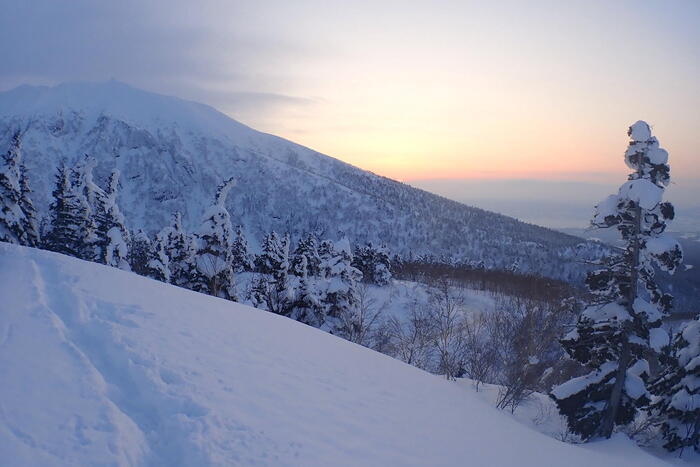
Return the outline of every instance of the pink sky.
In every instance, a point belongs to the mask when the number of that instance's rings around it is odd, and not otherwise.
[[[624,177],[623,155],[627,126],[640,118],[649,122],[669,154],[674,177],[700,180],[700,2],[695,0],[657,1],[650,0],[496,1],[420,1],[402,0],[337,2],[324,0],[282,1],[169,0],[108,2],[39,0],[32,2],[9,0],[0,21],[0,90],[25,83],[42,84],[115,78],[141,88],[204,102],[255,128],[287,138],[376,173],[405,181],[441,178],[516,178],[594,181]]]

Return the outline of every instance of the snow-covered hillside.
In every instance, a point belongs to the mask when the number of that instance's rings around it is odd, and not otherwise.
[[[665,464],[621,438],[579,446],[564,444],[518,423],[474,395],[465,385],[449,382],[385,356],[285,318],[234,303],[191,292],[122,271],[52,253],[0,243],[0,464],[9,466],[62,465],[253,465],[500,466],[652,466]]]
[[[141,91],[117,82],[94,84],[65,84],[53,87],[21,87],[0,94],[0,151],[5,151],[14,132],[22,131],[22,150],[39,211],[46,212],[57,166],[65,161],[70,164],[87,154],[97,159],[96,179],[103,184],[114,166],[123,174],[120,202],[131,228],[145,228],[152,233],[169,224],[172,212],[181,210],[186,225],[195,226],[212,198],[216,185],[232,175],[238,181],[237,189],[232,190],[227,203],[234,222],[243,225],[249,239],[259,240],[271,230],[290,233],[294,241],[303,232],[314,232],[321,238],[337,239],[344,235],[356,243],[369,240],[386,244],[395,253],[429,254],[473,261],[483,260],[487,267],[509,267],[517,263],[522,271],[568,279],[581,276],[581,267],[573,260],[580,239],[458,203],[359,169],[296,144],[246,127],[208,106]]]

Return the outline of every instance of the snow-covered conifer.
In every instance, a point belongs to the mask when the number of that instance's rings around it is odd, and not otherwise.
[[[353,266],[363,273],[363,278],[366,282],[382,286],[387,285],[391,279],[391,261],[387,250],[385,246],[379,247],[375,247],[371,242],[366,245],[357,249],[353,259]]]
[[[355,308],[358,304],[358,297],[357,282],[362,279],[362,273],[352,266],[352,255],[350,245],[346,237],[335,244],[327,241],[322,242],[322,249],[324,260],[322,258],[321,270],[326,273],[323,292],[323,297],[325,320],[321,328],[334,334],[341,335],[348,335],[350,330],[344,328],[345,324],[352,321],[347,316],[353,313]]]
[[[297,246],[293,252],[290,267],[290,272],[297,276],[302,277],[304,273],[313,277],[318,276],[320,272],[319,266],[320,264],[320,260],[317,248],[316,236],[309,234],[300,239]],[[303,261],[306,266],[306,270],[303,270],[301,266]]]
[[[632,421],[639,407],[649,401],[647,386],[649,367],[645,357],[662,339],[661,319],[671,308],[672,296],[661,291],[654,279],[654,266],[672,273],[683,259],[679,244],[664,233],[668,221],[674,218],[673,205],[662,200],[664,188],[669,182],[668,155],[651,134],[649,126],[640,121],[631,126],[628,133],[631,138],[625,157],[627,165],[634,170],[616,195],[612,195],[598,205],[592,223],[596,228],[616,227],[626,245],[623,251],[605,260],[602,268],[587,275],[586,284],[595,299],[582,313],[575,328],[560,341],[568,354],[591,370],[588,374],[571,380],[553,389],[551,395],[566,418],[570,429],[586,440],[599,436],[610,437],[616,425],[623,425]]]
[[[325,320],[321,293],[320,295],[315,279],[308,274],[307,259],[305,255],[301,255],[301,259],[298,268],[301,274],[295,300],[290,315],[291,318],[314,327],[320,327]]]
[[[172,225],[164,227],[159,234],[164,240],[165,244],[164,249],[168,258],[170,273],[170,282],[175,285],[190,289],[197,289],[194,285],[199,274],[196,263],[196,252],[194,243],[192,239],[183,228],[181,214],[180,212],[174,212]]]
[[[98,202],[98,198],[104,197],[104,192],[94,184],[92,172],[96,164],[95,159],[86,155],[83,160],[77,163],[71,170],[70,174],[72,198],[80,228],[80,240],[77,249],[78,257],[90,261],[100,261],[99,245],[97,245],[95,208]]]
[[[125,219],[119,208],[117,200],[120,171],[114,169],[109,177],[107,188],[100,196],[95,195],[94,199],[97,204],[94,208],[96,228],[95,235],[95,248],[98,255],[97,259],[100,263],[126,270],[130,270],[128,258],[130,238],[129,232],[125,225]]]
[[[32,246],[37,245],[38,237],[35,218],[27,218],[35,215],[31,202],[28,197],[30,192],[24,171],[21,162],[21,139],[20,132],[15,132],[11,144],[0,165],[0,241]]]
[[[165,250],[166,240],[159,233],[152,243],[148,253],[146,267],[146,275],[154,279],[164,282],[170,282],[170,276],[169,261]]]
[[[700,316],[686,325],[673,341],[672,356],[666,368],[652,386],[651,391],[658,396],[651,406],[652,411],[660,420],[660,429],[665,442],[664,447],[671,451],[691,447],[700,452]]]
[[[90,210],[84,197],[74,189],[69,169],[62,165],[58,170],[56,177],[56,186],[52,193],[53,200],[50,206],[50,218],[48,231],[44,239],[44,244],[47,249],[60,253],[84,259],[92,260],[92,257],[86,257],[92,246],[91,242],[94,225],[91,221]]]
[[[236,229],[235,237],[232,246],[232,260],[234,272],[239,273],[253,270],[253,264],[249,250],[247,240],[240,224]]]
[[[254,303],[276,314],[287,315],[291,312],[292,300],[288,275],[289,271],[289,236],[287,235],[280,239],[276,232],[272,232],[264,239],[262,252],[256,259],[257,267],[261,274],[253,290]]]
[[[208,280],[208,294],[235,301],[235,289],[232,259],[233,228],[231,222],[230,215],[225,206],[225,201],[230,189],[235,185],[235,180],[231,178],[221,184],[217,190],[214,204],[208,208],[203,217],[197,236],[196,264],[199,272]]]
[[[331,273],[331,266],[333,263],[333,259],[335,256],[335,248],[333,242],[329,240],[324,240],[320,242],[318,247],[319,267],[319,276],[324,279],[330,277]]]
[[[274,274],[275,271],[281,270],[288,261],[288,243],[285,244],[285,237],[281,238],[274,230],[264,237],[261,247],[261,253],[255,258],[255,264],[257,272],[264,274]]]
[[[140,275],[147,276],[148,272],[149,253],[151,249],[151,240],[143,230],[139,229],[136,231],[131,233],[131,247],[129,250],[129,263],[132,271]]]
[[[24,215],[25,227],[23,229],[26,235],[26,245],[34,247],[40,245],[41,241],[39,231],[39,223],[37,217],[37,213],[30,195],[33,191],[30,187],[29,179],[25,165],[21,165],[20,170],[20,190],[21,194],[20,203],[20,207]]]

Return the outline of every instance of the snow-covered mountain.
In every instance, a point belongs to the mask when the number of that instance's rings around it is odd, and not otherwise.
[[[23,155],[35,192],[35,203],[40,211],[46,212],[57,166],[64,161],[70,164],[87,154],[97,159],[96,180],[102,184],[114,166],[121,170],[123,187],[119,200],[131,228],[145,228],[153,233],[169,223],[172,211],[181,210],[186,224],[194,227],[221,180],[234,175],[239,187],[231,191],[227,205],[235,222],[243,225],[248,235],[259,241],[270,229],[289,233],[296,239],[301,232],[313,232],[333,240],[345,234],[354,242],[375,241],[387,244],[392,251],[404,254],[430,254],[468,260],[483,260],[487,267],[508,267],[517,262],[522,271],[568,279],[580,276],[580,266],[571,261],[580,239],[462,204],[362,170],[289,141],[250,129],[208,106],[142,91],[114,81],[100,84],[65,84],[52,87],[21,87],[0,94],[0,150],[4,151],[14,131],[22,130]]]
[[[218,465],[300,466],[572,466],[659,466],[668,464],[640,449],[623,436],[582,446],[563,443],[518,423],[477,396],[467,385],[449,381],[289,319],[249,307],[182,289],[112,268],[44,251],[0,243],[0,459],[3,466],[203,466]]]

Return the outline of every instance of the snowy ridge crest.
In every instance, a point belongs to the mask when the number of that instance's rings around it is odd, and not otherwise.
[[[34,190],[35,204],[40,214],[46,214],[57,166],[63,163],[73,165],[86,154],[96,159],[95,178],[103,186],[115,168],[121,173],[120,207],[131,229],[142,228],[154,234],[168,224],[174,212],[180,211],[185,229],[195,227],[221,181],[233,176],[238,181],[225,202],[234,225],[242,225],[254,251],[268,232],[288,232],[293,242],[306,233],[333,239],[347,237],[354,246],[370,240],[404,256],[429,255],[449,260],[484,262],[487,268],[507,268],[517,263],[523,273],[534,273],[566,280],[580,278],[583,272],[575,260],[582,255],[596,256],[600,247],[570,236],[458,203],[362,170],[283,139],[254,130],[231,119],[208,106],[142,91],[117,82],[64,84],[53,87],[22,87],[0,94],[0,151],[8,147],[13,132],[21,129],[23,156]]]

